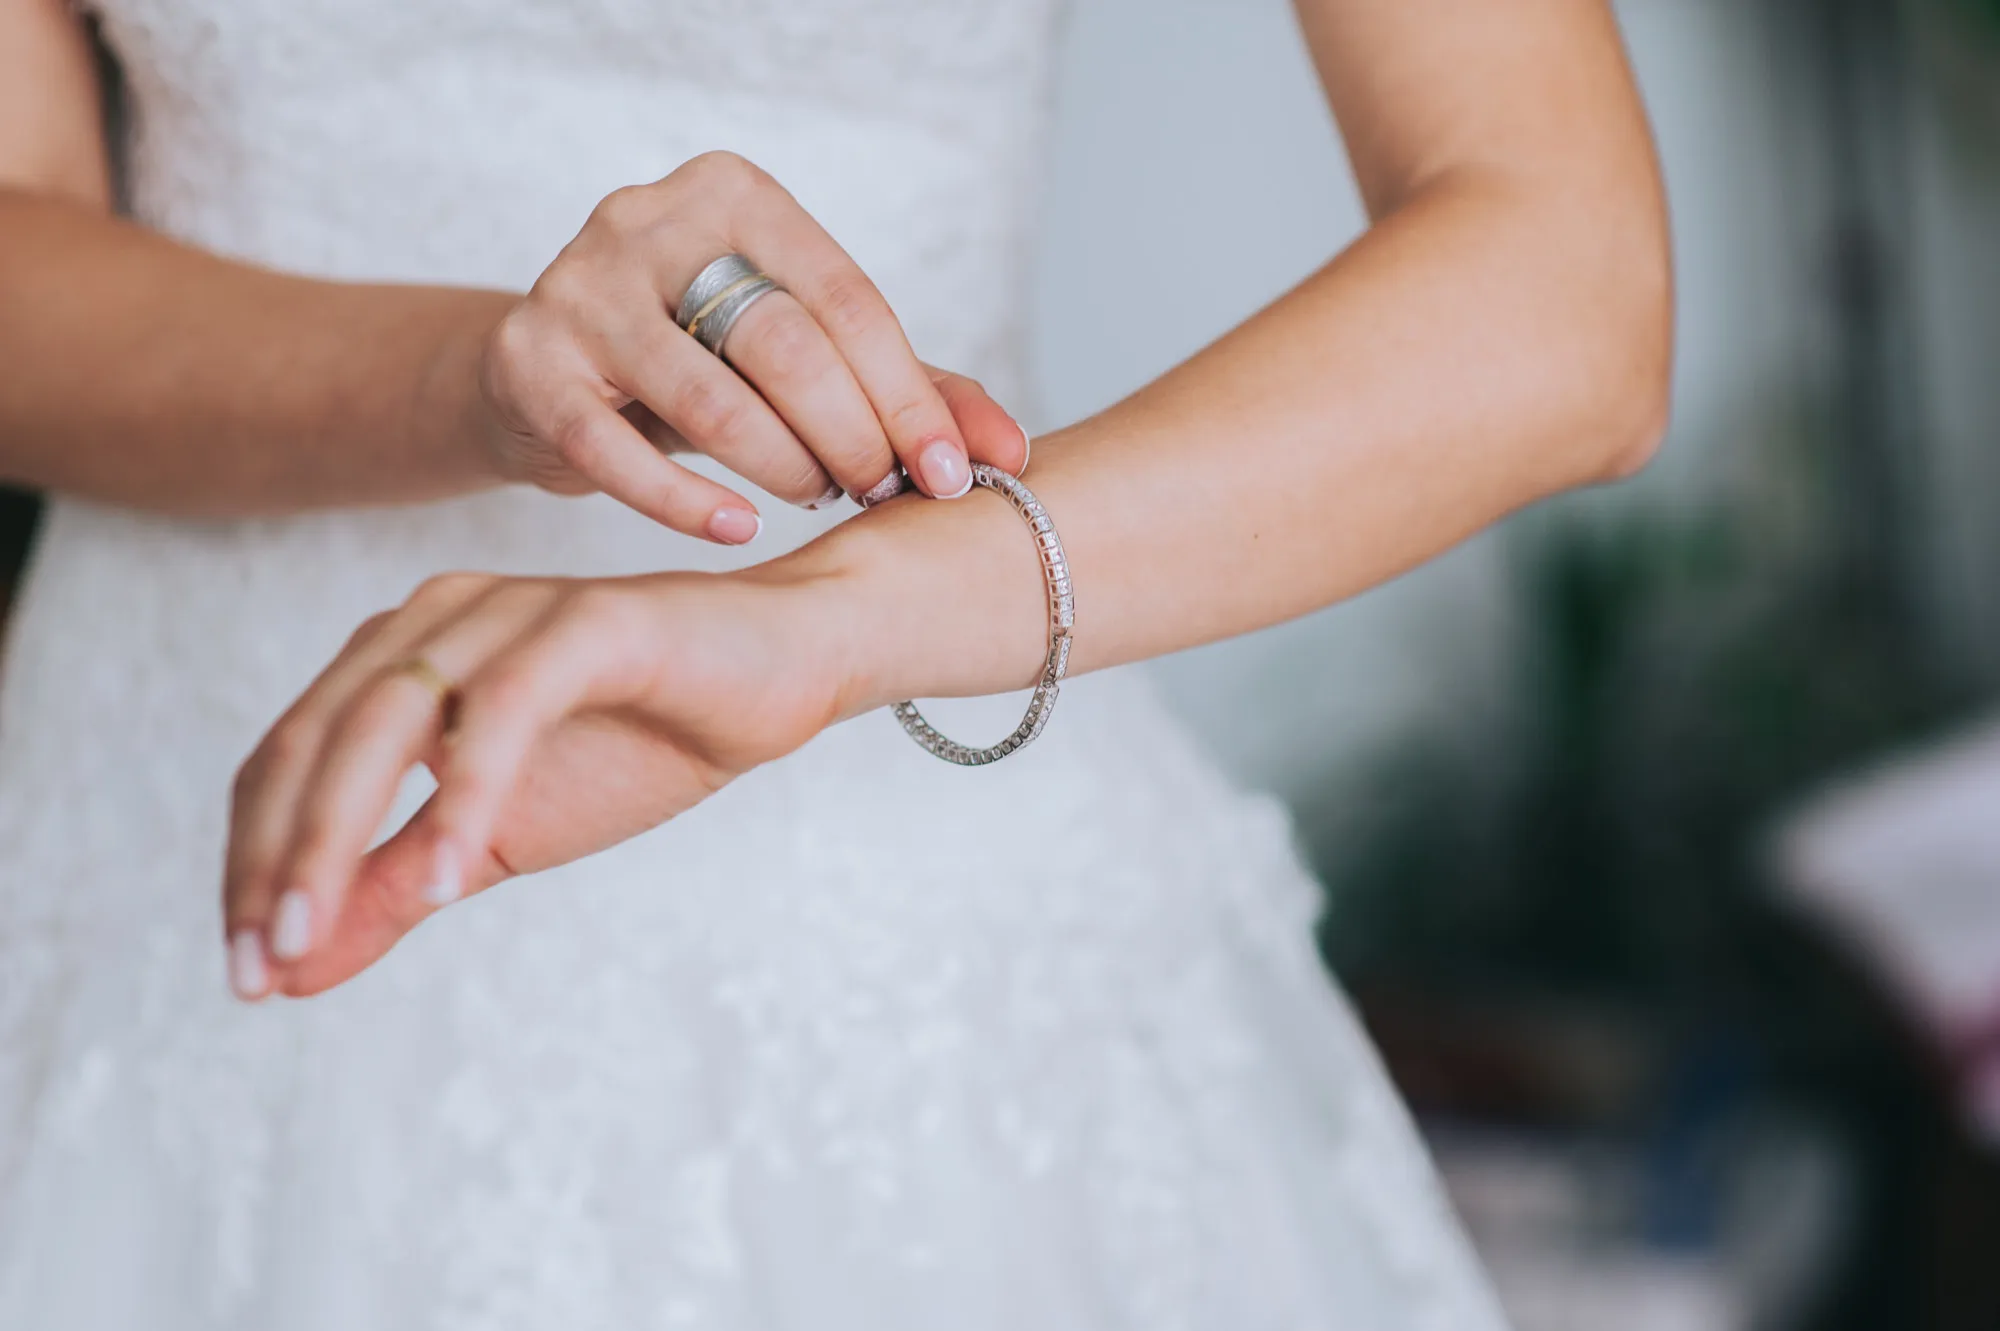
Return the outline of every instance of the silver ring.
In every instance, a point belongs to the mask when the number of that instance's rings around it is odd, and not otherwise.
[[[727,339],[736,322],[760,298],[782,288],[741,254],[728,254],[707,265],[690,284],[676,308],[676,322],[715,356],[721,357]]]

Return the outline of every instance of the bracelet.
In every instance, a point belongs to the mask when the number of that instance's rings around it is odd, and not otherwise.
[[[1050,516],[1035,495],[1015,477],[983,463],[972,466],[973,483],[1000,492],[1028,524],[1036,540],[1048,593],[1050,623],[1048,653],[1025,716],[1019,727],[993,747],[974,749],[947,739],[924,719],[912,701],[894,703],[892,710],[908,734],[920,745],[940,759],[962,766],[980,766],[1000,760],[1034,740],[1044,729],[1067,671],[1074,620],[1074,599],[1066,557]]]

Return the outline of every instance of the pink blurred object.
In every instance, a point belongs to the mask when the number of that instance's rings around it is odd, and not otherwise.
[[[1960,1103],[1975,1131],[2000,1149],[2000,721],[1933,748],[1907,757],[1829,790],[1782,824],[1777,841],[1781,883],[1801,907],[1845,940],[1878,974],[1954,1073]]]

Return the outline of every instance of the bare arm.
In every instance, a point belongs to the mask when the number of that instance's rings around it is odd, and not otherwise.
[[[0,479],[168,511],[217,514],[436,497],[496,482],[470,423],[477,336],[512,304],[503,294],[423,288],[350,286],[295,278],[215,257],[112,217],[96,75],[84,29],[62,0],[0,0],[0,342],[9,364],[0,381]]]
[[[1604,0],[1466,6],[1455,0],[1302,0],[1302,13],[1377,222],[1360,241],[1270,308],[1125,403],[1040,442],[1027,478],[1054,516],[1069,554],[1078,604],[1073,669],[1108,667],[1279,622],[1379,583],[1541,495],[1629,473],[1657,443],[1666,409],[1671,307],[1666,223],[1648,131]],[[789,557],[721,578],[679,573],[597,583],[462,576],[435,581],[367,627],[274,728],[239,776],[224,891],[235,986],[246,997],[317,992],[365,967],[424,917],[468,891],[598,850],[681,812],[742,771],[794,749],[828,723],[902,698],[996,692],[1030,684],[1044,659],[1046,602],[1033,546],[1003,500],[978,490],[962,505],[900,499],[877,507]],[[423,761],[438,774],[439,792],[412,822],[376,850],[367,846],[408,765]],[[450,709],[432,690],[440,677],[457,686]]]
[[[1105,413],[1037,444],[1031,481],[1064,532],[1080,603],[1075,662],[1083,669],[1131,661],[1265,626],[1341,600],[1427,559],[1516,508],[1561,489],[1629,474],[1649,456],[1665,427],[1671,348],[1671,279],[1666,213],[1649,132],[1613,21],[1601,0],[1470,7],[1450,0],[1300,0],[1301,17],[1376,224],[1354,245],[1288,295],[1174,372]],[[884,648],[860,654],[850,711],[900,697],[993,691],[1030,681],[1040,661],[1040,586],[1014,517],[995,496],[967,512],[909,503],[853,523],[797,557],[795,567],[851,571],[856,618]]]
[[[425,287],[355,286],[306,280],[223,260],[109,216],[102,208],[0,187],[0,341],[12,363],[0,386],[0,478],[146,509],[210,517],[431,499],[495,485],[501,480],[484,448],[472,389],[482,336],[515,299],[502,294]]]
[[[950,497],[969,476],[968,458],[1013,465],[1026,445],[1013,421],[974,388],[976,422],[955,420],[939,385],[954,380],[921,364],[873,284],[776,181],[729,154],[705,154],[656,182],[614,192],[527,293],[309,280],[218,257],[111,216],[96,77],[85,30],[62,0],[0,0],[0,408],[0,479],[174,513],[229,515],[432,499],[520,479],[566,494],[601,489],[673,529],[729,544],[752,539],[760,526],[752,501],[665,458],[664,451],[703,451],[777,496],[808,505],[901,483],[901,464],[927,493]],[[672,306],[709,261],[740,249],[784,285],[745,313],[729,335],[727,366],[674,324]]]

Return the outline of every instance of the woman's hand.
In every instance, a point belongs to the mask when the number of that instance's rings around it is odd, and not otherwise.
[[[583,229],[487,338],[478,377],[494,422],[493,449],[501,474],[566,494],[600,489],[676,530],[732,545],[752,539],[760,525],[752,503],[661,456],[683,448],[707,454],[766,491],[810,508],[848,495],[880,499],[901,488],[901,467],[932,497],[957,497],[970,487],[969,457],[1017,472],[1026,464],[1027,436],[976,384],[919,363],[888,303],[853,261],[775,180],[734,154],[712,153],[692,160],[659,182],[619,190],[602,201]],[[726,364],[675,324],[675,305],[704,266],[730,252],[744,254],[783,288],[752,304],[728,336]]]
[[[684,811],[750,768],[792,751],[842,714],[845,633],[812,579],[681,574],[599,581],[516,579],[454,573],[425,583],[402,608],[370,620],[266,737],[237,778],[224,890],[232,984],[245,998],[319,992],[370,965],[424,917],[462,895],[608,847]],[[382,846],[368,848],[407,770],[421,761],[439,785],[424,809]]]

